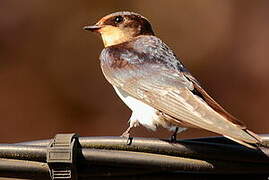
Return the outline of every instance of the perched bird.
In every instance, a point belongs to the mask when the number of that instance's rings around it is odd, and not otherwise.
[[[175,140],[176,133],[184,130],[189,127],[194,128],[200,128],[220,134],[230,139],[248,147],[254,147],[261,142],[261,138],[257,135],[247,129],[245,125],[226,111],[212,98],[206,92],[199,83],[183,65],[179,59],[167,45],[162,40],[155,36],[150,23],[146,18],[136,13],[130,12],[115,12],[104,17],[92,26],[85,26],[83,29],[100,33],[105,47],[102,51],[100,57],[102,71],[106,78],[112,85],[118,95],[127,106],[132,110],[132,114],[129,120],[130,126],[122,135],[129,137],[130,129],[140,124],[154,131],[158,125],[174,131],[172,138]]]

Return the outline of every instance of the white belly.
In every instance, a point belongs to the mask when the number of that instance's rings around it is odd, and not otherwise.
[[[152,130],[155,130],[157,125],[159,125],[161,120],[157,113],[159,111],[150,106],[134,98],[127,93],[121,89],[113,86],[117,94],[126,105],[132,110],[132,114],[129,120],[130,124],[136,126],[137,124],[138,123]]]
[[[169,129],[171,131],[175,132],[176,127],[164,120],[162,116],[157,114],[160,114],[159,111],[137,99],[129,95],[128,93],[121,89],[114,86],[113,86],[117,94],[126,105],[132,110],[132,114],[129,120],[130,126],[134,127],[140,124],[146,127],[147,128],[155,131],[157,126],[161,125],[165,128]],[[186,128],[178,127],[179,128],[177,132],[179,133],[185,130],[186,130]]]

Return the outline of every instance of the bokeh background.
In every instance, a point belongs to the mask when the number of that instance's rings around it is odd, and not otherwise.
[[[252,1],[238,0],[224,0],[220,1],[210,0],[175,0],[171,1],[151,0],[145,1],[139,0],[121,1],[59,0],[55,1],[35,0],[1,0],[0,7],[0,143],[50,138],[57,133],[70,132],[76,132],[83,136],[102,136],[119,135],[128,127],[127,122],[131,112],[118,98],[109,84],[104,78],[100,69],[98,57],[103,47],[100,36],[81,30],[84,25],[93,24],[101,17],[115,11],[126,10],[138,12],[150,19],[157,35],[168,44],[182,60],[187,67],[197,78],[211,95],[231,113],[246,123],[250,129],[258,133],[269,133],[268,109],[269,91],[269,52],[268,48],[269,34],[269,1],[265,0]],[[165,130],[161,129],[154,133],[141,128],[136,128],[133,132],[133,136],[160,137],[166,137],[170,134]],[[182,138],[215,135],[201,130],[189,130],[181,135]]]

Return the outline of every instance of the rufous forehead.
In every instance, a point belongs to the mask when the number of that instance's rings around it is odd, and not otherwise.
[[[101,22],[103,22],[108,21],[106,20],[113,18],[110,16],[106,16],[102,18],[98,21]]]
[[[117,16],[113,16],[109,15],[107,16],[106,16],[102,18],[98,21],[98,24],[112,24],[114,20]],[[123,17],[125,17],[124,15]]]
[[[109,25],[113,24],[116,17],[121,16],[125,19],[126,22],[130,22],[134,21],[141,22],[144,20],[142,19],[147,20],[143,18],[143,17],[135,15],[121,15],[115,16],[109,15],[107,16],[106,16],[100,19],[97,24],[105,24]]]
[[[119,16],[128,17],[134,17],[147,19],[141,15],[137,13],[126,11],[120,11],[122,12],[117,12],[109,14],[103,17],[101,20],[103,19],[104,20],[110,19],[110,18]]]

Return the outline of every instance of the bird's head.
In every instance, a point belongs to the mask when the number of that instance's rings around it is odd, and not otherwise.
[[[106,47],[122,43],[128,41],[129,41],[136,37],[140,35],[154,35],[152,28],[148,20],[144,17],[136,13],[130,12],[117,12],[108,15],[99,20],[95,25],[89,26],[85,26],[84,29],[87,30],[94,32],[97,32],[101,34],[103,42],[105,46]]]

